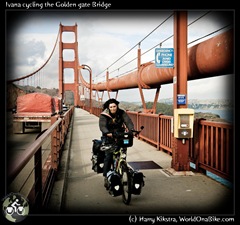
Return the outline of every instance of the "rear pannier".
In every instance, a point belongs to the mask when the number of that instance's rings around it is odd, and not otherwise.
[[[103,172],[104,158],[105,154],[104,152],[100,150],[101,144],[102,146],[102,142],[101,140],[93,139],[95,140],[91,140],[93,141],[92,152],[92,159],[91,157],[92,165],[92,170],[94,170],[94,172],[101,173]]]

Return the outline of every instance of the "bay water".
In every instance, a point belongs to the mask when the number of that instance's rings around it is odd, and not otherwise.
[[[226,120],[227,122],[232,123],[234,122],[234,109],[194,109],[195,112],[200,112],[207,113],[207,112],[219,115],[220,117],[221,118]]]

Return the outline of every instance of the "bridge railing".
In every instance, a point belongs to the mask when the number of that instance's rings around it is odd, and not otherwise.
[[[208,171],[232,182],[233,174],[233,153],[234,149],[233,142],[233,125],[229,123],[209,121],[202,119],[194,119],[194,127],[193,138],[189,142],[189,157],[191,163],[195,164],[195,171],[205,173]],[[139,129],[143,124],[144,128],[139,137],[150,144],[156,146],[156,149],[163,151],[171,155],[172,153],[172,142],[173,134],[171,130],[171,122],[173,117],[160,114],[155,114],[127,111],[133,122],[136,129]],[[96,108],[92,108],[92,113],[99,117],[102,109]]]
[[[64,146],[66,135],[67,135],[74,109],[72,106],[68,111],[61,115],[56,115],[51,118],[51,126],[47,129],[38,134],[36,140],[20,155],[16,158],[15,162],[12,162],[8,169],[7,178],[8,188],[10,189],[14,187],[15,180],[19,175],[22,182],[21,186],[19,190],[14,190],[24,195],[28,198],[30,205],[32,205],[32,209],[40,209],[47,203],[51,190],[51,185],[53,185],[54,179],[55,174],[58,169],[62,152]],[[42,147],[48,140],[50,136],[51,142],[51,149],[49,154],[46,160],[44,162],[43,157]],[[32,166],[28,170],[23,177],[23,170],[28,165]],[[23,190],[28,193],[21,193]],[[25,190],[23,186],[27,186]],[[19,187],[19,184],[15,186]]]
[[[233,128],[232,124],[221,122],[214,122],[201,119],[193,121],[195,122],[194,136],[192,140],[191,148],[190,153],[192,162],[194,162],[198,171],[208,171],[213,173],[225,179],[232,181],[233,177],[233,172],[234,164],[233,160],[234,146],[234,139]]]

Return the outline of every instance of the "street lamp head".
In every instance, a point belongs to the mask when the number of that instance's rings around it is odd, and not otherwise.
[[[79,67],[78,65],[78,69],[85,69],[85,66],[84,65],[80,65]]]

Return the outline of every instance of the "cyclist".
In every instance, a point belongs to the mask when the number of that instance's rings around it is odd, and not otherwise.
[[[131,119],[128,115],[124,110],[119,108],[119,103],[116,99],[112,98],[105,102],[103,106],[103,110],[100,115],[99,120],[99,127],[102,133],[102,138],[103,142],[110,143],[112,142],[113,138],[113,134],[116,132],[122,132],[127,131],[131,132],[132,129],[134,129],[134,125]],[[111,169],[111,165],[113,160],[113,153],[111,152],[107,152],[106,150],[105,154],[103,170],[104,182],[104,187],[108,187],[107,178],[107,172]]]

